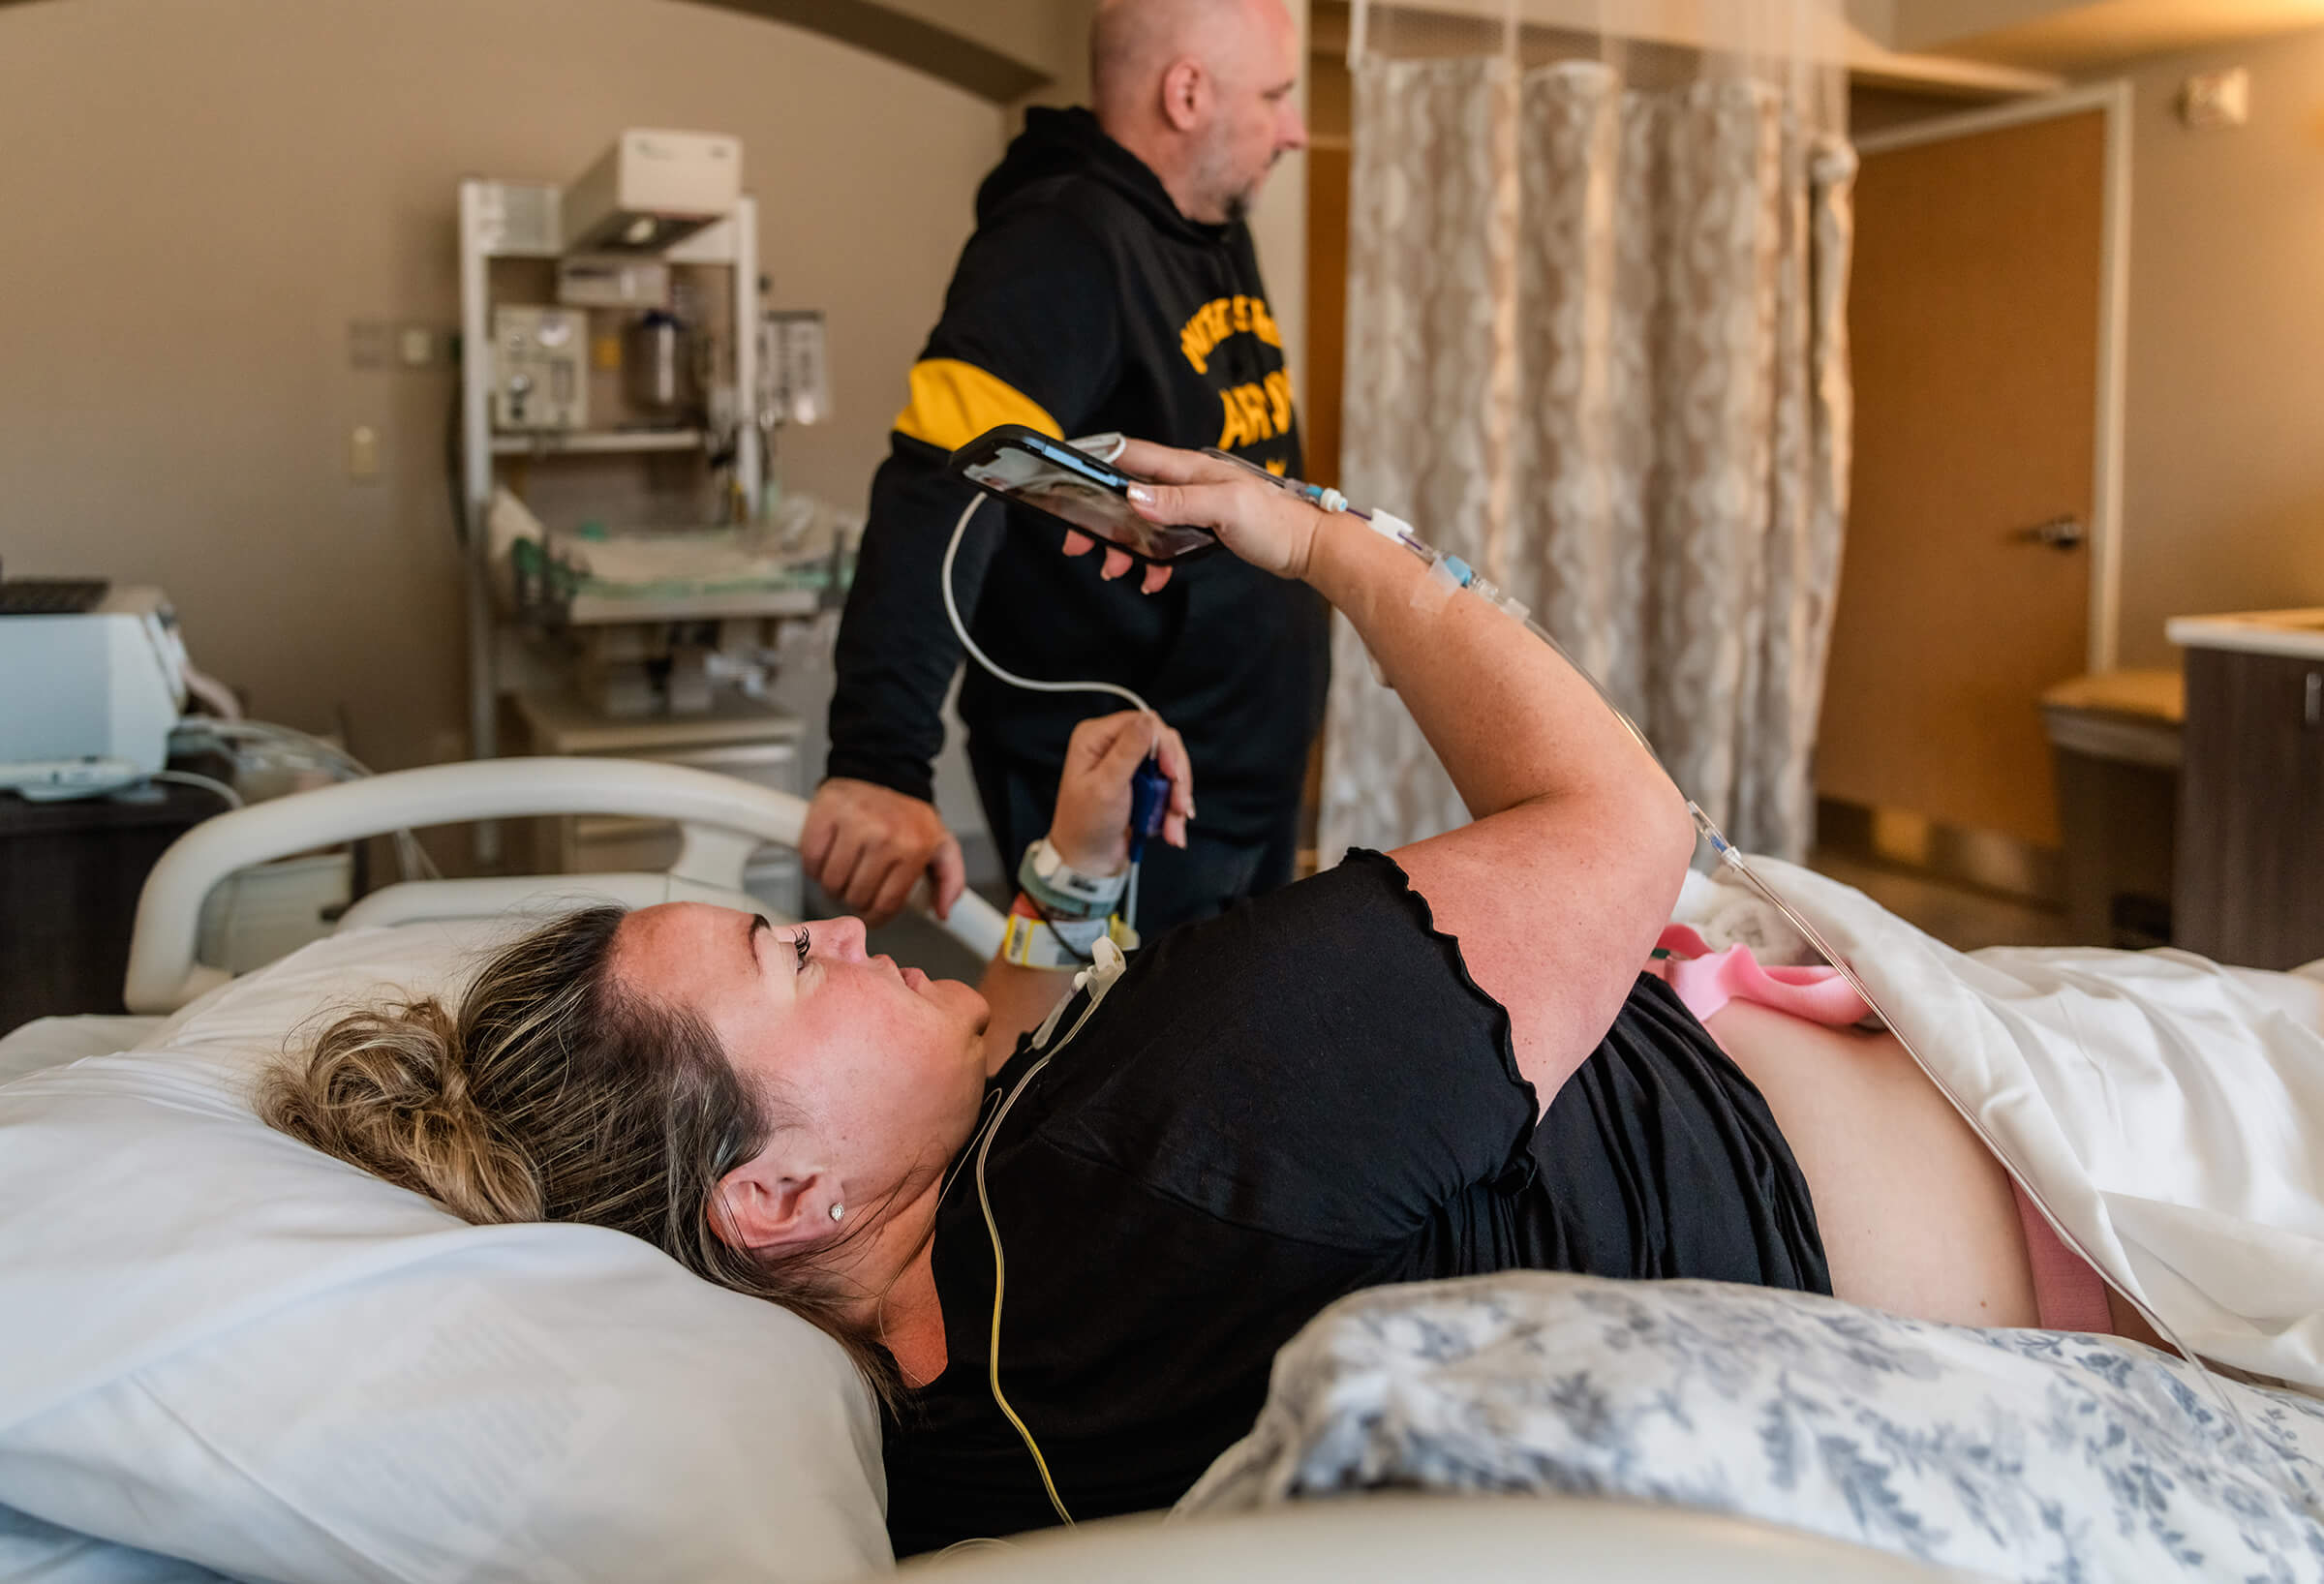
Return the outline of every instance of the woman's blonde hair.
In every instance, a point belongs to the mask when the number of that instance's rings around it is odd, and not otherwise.
[[[569,913],[513,942],[484,965],[452,1014],[434,998],[354,1012],[330,1024],[308,1054],[284,1061],[261,1080],[257,1112],[271,1126],[399,1186],[426,1195],[470,1223],[573,1221],[623,1231],[656,1245],[698,1276],[793,1310],[840,1341],[883,1398],[893,1391],[894,1364],[863,1327],[844,1319],[844,1290],[820,1269],[824,1247],[775,1257],[730,1245],[715,1227],[716,1198],[725,1174],[755,1157],[785,1122],[769,1096],[739,1079],[712,1031],[695,1016],[625,989],[610,971],[622,908],[601,905]]]

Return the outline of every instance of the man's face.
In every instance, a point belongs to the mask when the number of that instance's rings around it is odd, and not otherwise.
[[[1213,92],[1194,186],[1203,211],[1189,217],[1212,223],[1242,219],[1256,199],[1267,175],[1283,153],[1305,147],[1308,136],[1296,100],[1299,60],[1298,31],[1278,0],[1243,0],[1231,40],[1222,38],[1208,66]]]

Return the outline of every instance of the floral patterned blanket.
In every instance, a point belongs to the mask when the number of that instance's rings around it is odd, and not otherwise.
[[[1224,1453],[1177,1509],[1212,1513],[1382,1487],[1625,1496],[1761,1519],[2025,1584],[2113,1580],[2324,1580],[2324,1403],[2206,1376],[2175,1356],[2115,1339],[2054,1331],[1964,1328],[1900,1319],[1824,1297],[1703,1282],[1633,1282],[1525,1272],[1370,1290],[1328,1308],[1278,1355],[1268,1402],[1251,1435]]]

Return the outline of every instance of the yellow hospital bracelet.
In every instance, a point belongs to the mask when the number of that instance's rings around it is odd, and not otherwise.
[[[1006,919],[998,960],[1015,965],[1041,970],[1072,970],[1089,965],[1096,939],[1108,938],[1126,953],[1139,945],[1139,934],[1117,915],[1105,920],[1053,921],[1038,917],[1022,894]]]

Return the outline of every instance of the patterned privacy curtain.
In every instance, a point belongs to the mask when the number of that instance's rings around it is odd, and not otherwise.
[[[1350,498],[1386,506],[1518,595],[1644,726],[1677,780],[1746,848],[1798,859],[1813,836],[1812,761],[1846,507],[1850,406],[1844,313],[1854,154],[1782,73],[1732,70],[1673,76],[1666,50],[1647,83],[1606,55],[1528,64],[1514,24],[1498,53],[1399,58],[1376,48],[1356,57],[1342,480]],[[1321,841],[1329,860],[1352,844],[1387,847],[1453,827],[1466,817],[1450,781],[1343,621],[1335,631]]]

